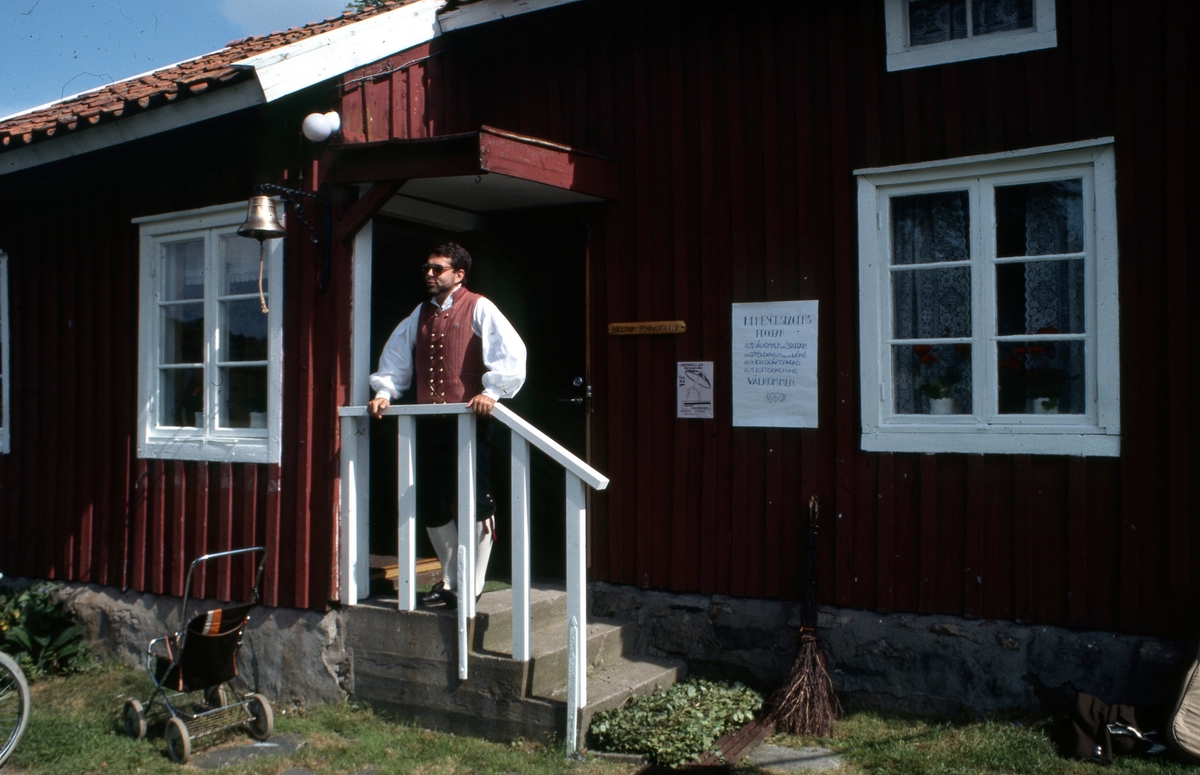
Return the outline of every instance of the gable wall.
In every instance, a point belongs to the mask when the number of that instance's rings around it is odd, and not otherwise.
[[[613,479],[593,514],[593,577],[670,590],[795,599],[801,592],[804,506],[811,494],[821,495],[820,580],[822,601],[884,612],[910,611],[1194,636],[1192,616],[1200,586],[1200,531],[1190,526],[1196,469],[1188,405],[1197,313],[1186,257],[1197,162],[1183,140],[1198,121],[1185,96],[1198,68],[1183,33],[1197,20],[1194,4],[1059,0],[1057,49],[895,73],[885,72],[881,1],[709,5],[691,3],[584,3],[487,26],[433,43],[436,58],[345,89],[343,108],[348,142],[469,131],[486,124],[612,156],[622,160],[622,198],[606,209],[592,236],[591,325],[595,423],[593,462]],[[1038,146],[1115,135],[1118,160],[1124,452],[1120,459],[1054,456],[866,454],[859,450],[857,260],[854,169]],[[725,377],[719,379],[716,421],[674,420],[674,361],[715,360],[717,375],[729,374],[729,303],[814,297],[821,302],[819,430],[733,429]],[[687,320],[687,334],[667,337],[608,337],[609,321]],[[424,49],[393,58],[392,67],[430,53]]]
[[[202,553],[257,544],[269,546],[265,596],[267,604],[323,608],[331,595],[336,491],[332,409],[341,381],[334,364],[335,306],[346,300],[346,285],[335,280],[327,294],[315,291],[317,259],[305,240],[288,239],[285,276],[283,460],[280,464],[256,465],[137,459],[138,231],[131,218],[247,200],[255,183],[296,180],[307,153],[298,138],[299,107],[293,110],[253,110],[119,148],[0,179],[0,244],[10,257],[13,454],[0,456],[0,566],[7,575],[87,582],[154,593],[181,594],[189,561]],[[239,598],[253,569],[224,562],[196,582],[192,594]]]

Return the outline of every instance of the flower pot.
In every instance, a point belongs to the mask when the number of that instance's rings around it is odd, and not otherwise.
[[[1042,397],[1030,399],[1031,403],[1030,413],[1036,415],[1059,414],[1058,400],[1054,398]]]
[[[929,415],[949,415],[958,414],[954,397],[945,397],[943,398],[929,398]]]

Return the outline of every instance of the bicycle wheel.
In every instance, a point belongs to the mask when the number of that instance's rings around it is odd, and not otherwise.
[[[9,656],[0,651],[0,767],[6,762],[13,751],[26,728],[30,705],[30,694],[26,679],[18,664]]]

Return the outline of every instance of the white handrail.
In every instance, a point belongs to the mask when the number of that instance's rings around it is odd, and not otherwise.
[[[512,430],[512,607],[513,659],[530,660],[530,579],[529,524],[530,445],[535,447],[564,468],[566,489],[565,502],[567,573],[567,749],[577,751],[579,711],[587,705],[586,518],[585,484],[597,490],[606,489],[610,480],[504,405],[495,404],[492,416]],[[463,592],[474,589],[475,509],[475,415],[463,404],[390,405],[382,414],[399,417],[397,491],[399,512],[398,603],[401,610],[415,610],[415,416],[458,415],[459,558],[456,583],[461,603],[458,609],[459,679],[468,679],[469,620],[475,616],[475,595]],[[360,502],[366,499],[366,463],[358,458],[366,454],[366,445],[358,442],[367,433],[367,406],[339,407],[342,432],[342,495],[341,596],[343,605],[355,605],[359,588],[369,584],[369,554],[364,538],[368,525]]]

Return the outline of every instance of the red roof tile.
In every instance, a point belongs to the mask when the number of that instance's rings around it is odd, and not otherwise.
[[[70,132],[80,131],[112,120],[159,107],[195,95],[207,93],[239,83],[253,77],[250,71],[232,68],[232,63],[345,26],[406,4],[413,0],[390,0],[381,7],[366,9],[264,36],[254,36],[232,41],[221,50],[147,74],[119,81],[104,87],[73,96],[39,109],[0,120],[0,153]]]

